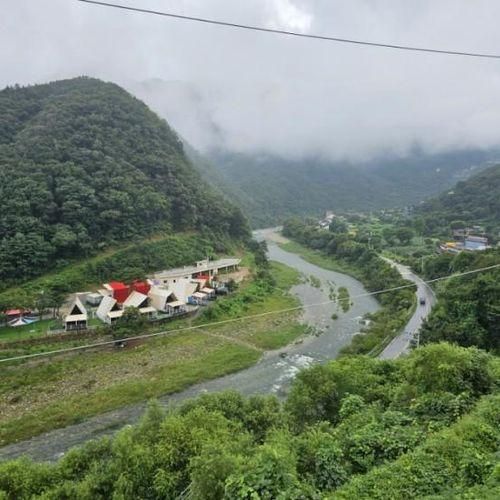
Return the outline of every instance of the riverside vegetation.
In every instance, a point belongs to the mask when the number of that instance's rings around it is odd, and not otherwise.
[[[401,361],[384,361],[361,356],[346,356],[337,361],[307,369],[299,373],[284,405],[272,396],[243,397],[233,392],[201,396],[166,414],[153,403],[138,425],[124,428],[115,437],[96,440],[69,452],[55,464],[35,463],[21,459],[0,464],[0,491],[8,499],[47,498],[103,499],[112,498],[266,499],[331,499],[476,498],[497,498],[499,493],[497,452],[500,435],[498,376],[500,367],[497,358],[475,348],[464,348],[442,343],[422,347]]]
[[[400,273],[377,255],[378,254],[356,235],[347,234],[347,227],[337,228],[333,231],[319,230],[314,223],[295,218],[285,222],[282,233],[293,240],[281,245],[284,249],[297,253],[310,262],[324,268],[349,274],[361,281],[370,292],[410,284],[401,277]],[[371,321],[369,326],[364,328],[363,335],[355,336],[350,345],[342,349],[343,354],[372,354],[382,350],[383,346],[404,327],[412,312],[415,305],[415,295],[413,287],[388,292],[377,296],[382,308],[370,316]],[[351,304],[347,290],[338,289],[337,301],[344,310],[348,310]]]
[[[460,287],[452,280],[438,292],[438,302],[422,335],[426,345],[415,350],[407,357],[395,361],[379,360],[372,357],[345,355],[337,360],[300,371],[284,403],[271,396],[244,397],[234,392],[204,395],[166,413],[153,402],[138,425],[121,430],[115,437],[92,441],[70,452],[55,464],[41,464],[21,459],[0,464],[0,489],[7,498],[185,498],[194,500],[211,499],[378,499],[431,498],[494,499],[500,495],[498,444],[500,440],[499,386],[500,364],[495,340],[498,326],[498,273],[493,269],[484,275],[470,276]],[[490,251],[479,255],[448,257],[437,256],[427,275],[500,262],[498,252]],[[333,267],[343,265],[342,261],[314,251],[309,257]],[[469,314],[458,323],[459,302]],[[443,337],[468,347],[439,342]],[[281,268],[287,279],[293,279],[290,269]],[[479,305],[484,291],[485,307]]]
[[[285,291],[300,281],[299,272],[278,263],[268,263],[262,245],[253,244],[251,257],[246,259],[253,269],[252,276],[241,284],[233,295],[219,299],[192,323],[181,320],[156,329],[173,330],[191,325],[200,327],[195,330],[173,332],[161,337],[142,342],[134,342],[124,349],[109,348],[29,362],[4,364],[0,381],[0,441],[3,445],[59,427],[78,422],[87,417],[109,410],[181,390],[197,382],[218,377],[254,364],[265,350],[284,346],[306,332],[306,326],[298,323],[298,312],[278,316],[270,315],[238,323],[238,329],[233,324],[209,326],[211,322],[294,307],[299,302]],[[117,325],[121,336],[148,332],[148,325]],[[35,346],[36,351],[43,351],[42,346]],[[68,341],[68,347],[76,341]]]

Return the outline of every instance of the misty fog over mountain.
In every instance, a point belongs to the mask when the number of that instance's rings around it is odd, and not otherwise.
[[[11,4],[0,34],[3,64],[0,85],[29,84],[84,74],[118,82],[137,95],[168,121],[193,146],[202,151],[220,149],[240,153],[264,152],[288,158],[321,157],[331,160],[365,161],[374,157],[405,156],[418,148],[430,154],[447,151],[494,148],[499,145],[500,67],[497,61],[384,50],[284,37],[197,24],[61,0],[38,2],[19,0]],[[185,0],[181,2],[149,0],[140,3],[141,7],[303,32],[393,43],[493,52],[500,44],[497,21],[500,16],[500,5],[484,0],[473,2],[451,0],[419,2],[419,10],[406,3],[385,1],[359,1],[256,0],[251,2]],[[7,40],[16,50],[7,51]],[[125,6],[137,4],[124,0]]]

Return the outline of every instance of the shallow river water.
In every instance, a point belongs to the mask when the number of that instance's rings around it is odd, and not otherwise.
[[[326,270],[307,262],[297,255],[283,250],[268,239],[269,258],[297,269],[304,277],[304,282],[293,287],[291,292],[297,296],[304,305],[321,303],[329,300],[332,287],[337,294],[339,287],[346,287],[353,298],[351,307],[345,313],[335,304],[325,304],[304,309],[301,320],[312,327],[313,332],[295,343],[277,351],[267,352],[258,363],[247,369],[220,378],[195,385],[185,391],[160,398],[160,402],[167,406],[202,393],[230,389],[234,389],[246,394],[275,394],[280,397],[284,396],[294,377],[302,368],[335,358],[341,348],[349,343],[351,339],[361,328],[360,321],[365,314],[376,311],[379,307],[377,301],[371,296],[355,297],[367,292],[361,283],[353,278],[344,274]],[[0,449],[0,459],[14,458],[22,454],[26,454],[38,460],[53,460],[60,456],[70,447],[80,444],[89,439],[109,434],[124,425],[134,423],[144,411],[144,404],[119,409],[105,414],[90,418],[84,422],[50,432],[27,441],[10,445]],[[331,319],[334,313],[338,314],[338,319]]]

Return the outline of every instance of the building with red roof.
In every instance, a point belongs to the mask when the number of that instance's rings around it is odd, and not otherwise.
[[[112,281],[104,285],[104,288],[111,291],[114,299],[119,303],[123,303],[129,296],[131,291],[129,286],[121,282],[116,281]]]
[[[137,280],[132,283],[132,289],[144,295],[148,295],[149,292],[151,288],[150,284],[146,282]]]
[[[6,315],[8,319],[13,319],[13,318],[21,316],[23,314],[23,310],[21,309],[10,309],[5,311],[5,315]]]

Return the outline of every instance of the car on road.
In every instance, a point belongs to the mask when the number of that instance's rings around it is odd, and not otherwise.
[[[426,301],[425,297],[420,297],[419,301],[420,305],[425,305],[426,303]]]

